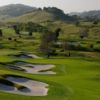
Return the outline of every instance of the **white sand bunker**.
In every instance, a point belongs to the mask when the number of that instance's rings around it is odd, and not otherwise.
[[[55,67],[55,65],[43,64],[34,64],[23,62],[16,62],[15,64],[19,67],[23,69],[28,73],[29,73],[33,74],[31,73],[38,74],[57,74],[55,72],[51,71],[50,70]]]
[[[50,70],[55,67],[55,65],[43,64],[34,64],[23,62],[16,62],[15,65],[21,68],[27,72],[27,73],[36,74],[57,74],[54,72]]]
[[[20,53],[22,54],[13,55],[9,55],[11,56],[21,58],[33,58],[35,59],[42,58],[38,56],[33,54],[27,53]]]
[[[6,76],[6,80],[11,82],[17,85],[12,85],[12,86],[5,84],[1,84],[0,82],[0,90],[2,90],[9,93],[19,94],[23,95],[32,96],[46,96],[48,92],[48,87],[47,89],[48,85],[48,84],[41,82],[36,81],[26,78],[21,77],[17,76],[19,77],[13,76]]]

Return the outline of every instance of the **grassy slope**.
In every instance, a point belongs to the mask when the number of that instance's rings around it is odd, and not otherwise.
[[[38,63],[45,63],[56,64],[57,67],[53,70],[57,72],[57,75],[40,75],[24,74],[20,72],[9,70],[8,70],[4,68],[0,68],[0,74],[8,74],[6,73],[12,74],[16,74],[24,76],[34,78],[32,79],[40,80],[49,84],[50,86],[49,95],[45,97],[28,97],[16,95],[5,93],[0,92],[0,100],[12,100],[10,99],[19,100],[17,99],[24,100],[33,100],[31,99],[40,100],[62,100],[67,100],[68,97],[68,100],[85,100],[83,99],[90,100],[99,100],[100,98],[100,89],[99,91],[100,85],[99,86],[100,79],[99,81],[100,77],[99,72],[100,67],[100,63],[99,62],[95,62],[87,61],[80,59],[73,59],[69,58],[65,59],[59,59],[55,58],[57,59],[50,59],[32,60],[28,60],[29,62]],[[2,61],[2,58],[0,58],[0,61]],[[13,60],[15,59],[11,59],[11,61]],[[8,60],[9,62],[9,57]]]
[[[37,75],[27,74],[17,71],[15,71],[7,69],[0,65],[0,74],[15,74],[24,76],[38,80],[48,83],[50,86],[49,95],[45,97],[32,97],[17,95],[0,92],[0,100],[19,100],[17,99],[24,100],[64,100],[100,100],[100,63],[96,61],[84,60],[81,59],[83,58],[77,59],[79,58],[61,58],[43,59],[29,59],[27,60],[23,59],[19,59],[6,56],[9,54],[13,54],[17,53],[21,50],[22,50],[30,52],[33,50],[34,53],[34,48],[36,48],[36,45],[34,45],[34,41],[35,42],[39,39],[32,40],[26,39],[26,37],[20,39],[18,40],[22,42],[20,43],[18,43],[16,49],[18,50],[9,50],[9,48],[13,47],[14,44],[15,46],[14,42],[8,41],[6,38],[10,36],[17,37],[11,29],[6,29],[4,30],[5,36],[4,34],[5,38],[4,39],[0,41],[0,43],[4,45],[5,47],[4,49],[0,49],[0,62],[10,62],[16,60],[21,60],[36,63],[46,63],[55,64],[57,67],[53,70],[57,72],[57,75]],[[64,34],[65,36],[61,35],[64,37],[66,36],[67,38],[67,34],[70,33],[70,34],[74,32],[76,33],[78,29],[73,25],[64,25],[63,27],[67,30]],[[91,42],[85,40],[82,42]],[[93,40],[96,41],[96,39]],[[25,46],[27,45],[28,47]],[[74,31],[73,29],[74,27]],[[77,36],[76,37],[77,39]]]
[[[9,19],[8,21],[13,22],[20,22],[18,21],[23,22],[30,22],[31,21],[37,23],[44,22],[50,20],[51,22],[54,18],[55,17],[51,14],[45,11],[34,11],[34,12],[22,15],[22,16],[17,17]]]

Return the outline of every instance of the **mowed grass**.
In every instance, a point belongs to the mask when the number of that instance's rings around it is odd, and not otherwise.
[[[55,75],[40,75],[28,74],[14,70],[9,69],[2,65],[0,65],[0,75],[9,74],[18,75],[34,79],[35,80],[41,81],[49,84],[49,91],[47,96],[42,97],[38,97],[32,96],[34,97],[25,96],[14,94],[7,93],[0,91],[0,100],[100,100],[100,58],[99,53],[95,52],[82,52],[86,54],[86,57],[75,57],[73,54],[71,58],[63,57],[53,57],[49,59],[25,59],[15,58],[7,55],[13,54],[17,54],[20,52],[31,52],[39,55],[38,50],[40,44],[40,40],[41,34],[33,33],[33,37],[31,38],[27,35],[29,34],[22,34],[22,38],[19,38],[15,33],[13,29],[8,29],[4,28],[3,30],[4,34],[3,38],[1,38],[0,45],[4,47],[1,49],[0,50],[0,62],[5,62],[5,63],[14,61],[18,60],[21,61],[25,61],[33,63],[42,64],[40,63],[47,64],[53,64],[57,66],[53,69],[57,74]],[[75,26],[76,25],[66,25],[62,24],[62,29],[63,27],[64,32],[61,33],[59,39],[63,39],[65,38],[69,40],[73,39],[78,41],[82,42],[82,45],[88,45],[92,43],[95,44],[96,41],[99,40],[100,37],[97,33],[97,37],[91,36],[91,40],[90,38],[82,40],[79,39],[79,35],[77,35],[80,28]],[[8,40],[8,37],[12,37],[13,40],[11,41]],[[89,59],[88,54],[93,55],[93,57]],[[94,62],[94,57],[95,55],[97,59]],[[14,41],[15,38],[19,41],[17,42]],[[74,51],[75,54],[79,53],[79,50],[78,52]],[[97,44],[94,46],[98,46],[99,49],[99,44],[97,45]],[[91,30],[90,33],[92,35]]]
[[[0,92],[0,100],[19,100],[17,99],[24,100],[100,100],[100,67],[100,63],[95,61],[90,61],[79,59],[69,58],[63,59],[59,59],[55,58],[53,59],[29,59],[27,60],[23,59],[21,60],[26,61],[36,63],[43,63],[50,64],[54,64],[57,66],[52,70],[56,71],[57,74],[55,75],[39,75],[27,74],[22,72],[11,70],[8,69],[3,66],[0,67],[0,73],[1,75],[6,74],[12,74],[24,76],[30,78],[44,82],[48,83],[49,85],[49,91],[47,96],[41,97],[33,97],[11,94],[3,92]],[[9,62],[17,60],[17,59],[8,58],[8,60],[6,57],[6,61],[3,61],[1,57],[0,60],[0,62]],[[22,59],[18,59],[20,60]]]

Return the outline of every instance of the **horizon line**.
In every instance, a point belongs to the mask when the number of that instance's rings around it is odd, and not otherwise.
[[[33,7],[38,8],[44,9],[42,8],[46,7],[48,7],[46,8],[51,7],[55,7],[61,10],[65,13],[67,14],[68,13],[66,12],[62,9],[58,7],[54,6],[49,6],[37,7],[30,5],[22,3],[8,3],[10,4],[1,5],[0,7],[8,6],[11,5],[15,5],[20,4],[18,5],[23,5],[31,7],[35,8]],[[90,10],[77,11],[73,11],[67,12],[70,13],[82,13],[92,11],[99,11],[100,9],[92,9]]]

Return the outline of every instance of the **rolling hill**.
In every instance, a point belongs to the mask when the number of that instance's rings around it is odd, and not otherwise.
[[[0,20],[4,20],[10,18],[23,15],[24,14],[28,12],[36,9],[36,8],[28,6],[21,4],[11,4],[4,6],[0,7]]]
[[[13,22],[31,22],[29,21],[37,23],[46,22],[59,21],[70,22],[78,20],[75,18],[76,17],[70,16],[66,14],[61,10],[57,8],[53,7],[49,7],[47,8],[41,9],[39,8],[36,10],[26,13],[21,16],[15,17],[8,20],[6,21]]]
[[[71,15],[77,15],[83,18],[86,17],[95,17],[100,18],[100,10],[90,10],[92,11],[80,12],[81,13],[73,12],[69,14]]]
[[[30,22],[28,21],[37,22],[35,23],[40,22],[46,22],[50,21],[49,22],[58,20],[66,22],[67,20],[67,22],[74,21],[77,19],[72,16],[70,16],[66,14],[61,10],[55,7],[44,7],[43,9],[39,8],[32,7],[20,4],[11,4],[6,6],[0,7],[0,19],[1,19],[0,21],[4,20],[2,21],[13,22]]]

